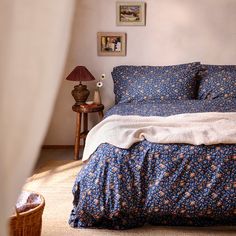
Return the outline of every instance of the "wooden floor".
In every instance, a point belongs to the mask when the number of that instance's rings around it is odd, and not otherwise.
[[[46,204],[43,217],[43,223],[42,236],[56,235],[54,236],[66,235],[71,236],[75,235],[84,236],[157,236],[221,236],[236,235],[236,227],[231,227],[200,228],[178,227],[161,227],[147,226],[140,228],[130,230],[120,231],[93,229],[74,229],[69,226],[67,222],[72,206],[72,195],[71,191],[76,176],[82,165],[81,161],[73,161],[73,149],[46,149],[41,152],[40,157],[33,175],[28,180],[24,188],[27,189],[39,192],[45,197]]]

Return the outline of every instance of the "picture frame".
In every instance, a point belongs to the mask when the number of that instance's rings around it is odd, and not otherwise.
[[[141,2],[116,2],[116,22],[117,26],[145,26],[146,22],[146,4],[147,3],[139,1]]]
[[[98,32],[97,35],[97,52],[98,56],[126,56],[126,33],[124,32]]]

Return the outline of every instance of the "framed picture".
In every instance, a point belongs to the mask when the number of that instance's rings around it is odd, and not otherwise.
[[[126,33],[122,32],[98,32],[97,35],[97,45],[98,55],[101,56],[125,56],[126,54]]]
[[[144,26],[145,24],[146,12],[145,5],[146,7],[145,2],[117,2],[116,5],[116,22],[118,26]]]

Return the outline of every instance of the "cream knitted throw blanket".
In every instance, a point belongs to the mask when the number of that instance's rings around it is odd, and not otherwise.
[[[174,115],[166,117],[154,116],[145,117],[143,116],[127,116],[113,115],[108,117],[91,129],[87,137],[82,161],[86,161],[101,143],[108,143],[118,147],[126,149],[130,147],[131,145],[144,139],[154,143],[159,143],[163,144],[168,143],[183,143],[197,145],[203,144],[207,145],[218,144],[236,144],[236,112],[229,112],[225,113],[217,112],[208,112],[204,113],[190,113]]]

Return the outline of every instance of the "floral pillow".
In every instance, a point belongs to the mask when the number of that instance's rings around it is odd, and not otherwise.
[[[115,100],[116,104],[121,103],[137,102],[153,100],[182,100],[195,99],[197,94],[197,82],[196,75],[199,71],[201,65],[198,61],[193,63],[183,64],[179,65],[165,66],[127,66],[127,65],[115,67],[112,72],[112,76],[114,81],[114,86]]]
[[[201,78],[199,87],[198,98],[201,99],[212,99],[220,97],[228,98],[231,97],[236,97],[236,65],[203,65],[201,66],[202,68],[200,74]]]

